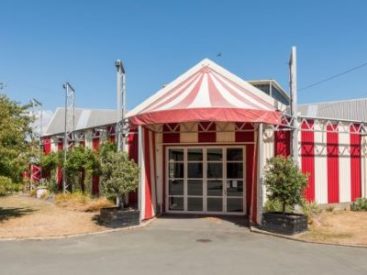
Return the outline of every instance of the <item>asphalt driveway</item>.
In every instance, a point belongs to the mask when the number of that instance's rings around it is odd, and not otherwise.
[[[18,241],[0,242],[0,274],[160,274],[262,274],[367,274],[367,249],[329,246],[301,243],[273,237],[250,233],[241,220],[228,220],[213,218],[161,218],[143,228],[91,236],[58,240],[38,241]]]

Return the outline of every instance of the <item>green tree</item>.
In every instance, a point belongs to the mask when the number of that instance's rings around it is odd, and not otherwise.
[[[34,119],[30,116],[28,111],[29,105],[21,105],[16,102],[9,99],[6,95],[0,94],[0,175],[11,178],[15,182],[20,182],[22,173],[26,168],[29,162],[31,143],[26,141],[30,137],[31,131],[30,123]]]
[[[74,187],[76,187],[75,183],[75,179],[77,180],[80,188],[82,192],[85,192],[85,178],[86,174],[91,175],[100,175],[100,164],[98,156],[95,152],[88,148],[78,146],[67,152],[67,156],[65,165],[67,177],[68,179],[68,183],[74,184]],[[64,162],[60,164],[64,167]]]
[[[133,161],[129,160],[128,156],[126,152],[121,152],[109,151],[105,156],[101,162],[102,174],[102,191],[105,196],[109,198],[116,197],[116,203],[118,207],[123,207],[123,196],[137,189],[138,185],[139,172],[139,168],[137,164]]]
[[[267,188],[267,198],[271,201],[279,201],[282,206],[282,212],[285,213],[286,211],[286,207],[289,206],[292,208],[297,204],[302,204],[302,202],[304,191],[307,185],[307,176],[302,173],[298,168],[291,158],[287,158],[280,156],[270,159],[267,163],[265,178],[265,184]]]

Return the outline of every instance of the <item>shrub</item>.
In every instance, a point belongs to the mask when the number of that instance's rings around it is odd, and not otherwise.
[[[267,212],[281,212],[282,210],[282,203],[278,200],[267,200],[264,207],[264,211]],[[286,212],[290,212],[294,211],[294,208],[289,206],[286,207]]]
[[[317,204],[318,203],[313,202],[309,202],[305,200],[302,203],[302,210],[303,212],[307,217],[310,220],[312,217],[321,213],[321,210]]]
[[[307,185],[307,176],[302,173],[298,168],[291,158],[287,158],[280,156],[268,160],[265,175],[265,184],[267,188],[267,198],[271,201],[279,201],[282,205],[281,209],[284,214],[286,211],[286,207],[289,206],[292,208],[297,204],[302,204],[304,190]]]
[[[354,211],[367,211],[367,198],[358,198],[356,201],[351,204],[351,210]]]
[[[40,165],[42,168],[42,172],[43,176],[51,176],[52,171],[55,170],[58,165],[61,165],[62,161],[62,155],[58,152],[50,152],[52,153],[42,155],[42,156],[40,160]]]
[[[20,186],[19,185],[12,182],[11,178],[3,176],[0,176],[0,196],[4,196],[9,194],[10,193],[19,191]]]
[[[102,170],[102,191],[105,196],[109,198],[116,198],[116,203],[118,207],[123,207],[122,202],[122,197],[132,191],[136,190],[138,186],[139,168],[135,162],[128,159],[128,155],[124,152],[119,152],[109,151],[103,159],[101,164]]]

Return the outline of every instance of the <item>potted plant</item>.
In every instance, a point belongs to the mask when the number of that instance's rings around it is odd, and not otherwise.
[[[295,205],[301,205],[302,203],[304,191],[307,185],[307,176],[302,173],[292,159],[279,156],[268,160],[265,175],[265,183],[267,190],[267,199],[272,202],[279,202],[281,206],[280,211],[266,212],[263,215],[262,227],[269,231],[285,234],[292,234],[301,232],[307,229],[307,217],[302,214],[294,213],[293,209]]]
[[[140,223],[139,214],[140,214],[138,210],[124,207],[124,198],[128,193],[136,190],[138,186],[139,170],[137,164],[133,161],[128,159],[128,155],[124,152],[119,152],[109,151],[101,156],[101,173],[102,191],[105,196],[109,198],[115,198],[117,206],[108,208],[102,208],[100,211],[100,220],[104,223],[114,227],[136,225]]]

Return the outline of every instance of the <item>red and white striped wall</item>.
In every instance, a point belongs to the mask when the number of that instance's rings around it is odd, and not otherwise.
[[[166,146],[178,145],[182,146],[205,145],[246,145],[246,172],[245,176],[246,188],[245,197],[247,213],[253,221],[259,221],[262,207],[266,200],[266,189],[261,183],[263,175],[260,168],[265,166],[266,160],[275,155],[290,156],[290,131],[286,129],[274,132],[272,127],[264,126],[262,138],[258,139],[257,131],[258,126],[250,123],[198,122],[164,124],[158,132],[143,126],[132,128],[127,141],[127,150],[131,159],[135,160],[141,168],[139,192],[129,194],[129,201],[133,203],[138,202],[142,220],[150,219],[160,212],[164,211],[165,197],[165,159],[164,154]],[[363,184],[365,165],[362,155],[361,148],[366,138],[355,132],[358,125],[354,126],[346,123],[322,125],[319,121],[308,120],[300,125],[299,138],[299,162],[301,170],[309,175],[305,196],[308,201],[314,201],[320,204],[324,204],[350,202],[362,196],[365,192]],[[83,145],[97,151],[102,141],[115,140],[112,129],[98,136],[91,130],[86,130]],[[43,140],[45,153],[63,150],[63,141],[54,137],[48,137]],[[97,193],[99,189],[99,177],[94,177],[93,182],[93,192]],[[61,187],[62,177],[62,171],[58,168],[57,175],[58,182]],[[259,150],[259,139],[263,147]],[[259,160],[259,152],[263,154]]]
[[[309,175],[307,188],[305,192],[305,196],[308,201],[313,201],[319,204],[327,204],[351,202],[362,196],[362,166],[361,143],[362,137],[356,132],[357,126],[350,126],[350,123],[326,124],[322,124],[317,121],[310,120],[303,122],[300,126],[301,129],[299,137],[299,153],[301,170]],[[281,155],[289,155],[289,132],[283,131],[275,132],[275,146],[276,154]],[[349,128],[354,127],[354,129]]]

